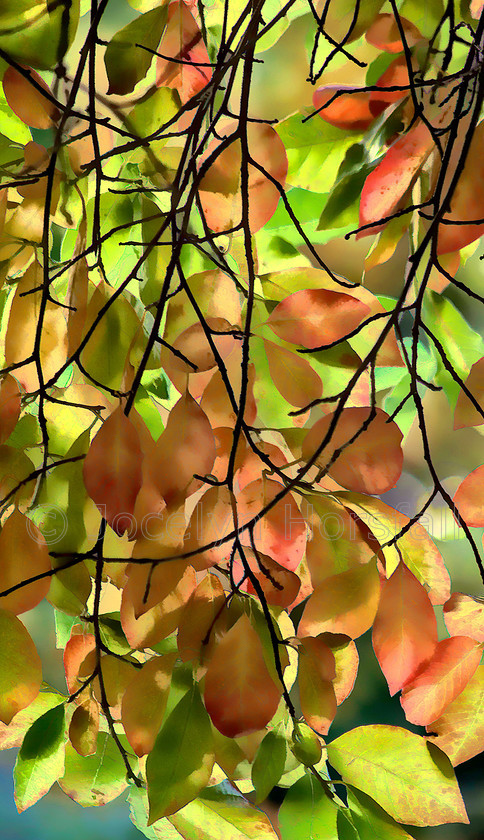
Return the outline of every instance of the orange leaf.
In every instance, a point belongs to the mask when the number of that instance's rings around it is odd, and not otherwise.
[[[447,707],[441,716],[427,727],[436,737],[434,743],[448,755],[454,766],[470,759],[482,752],[484,748],[484,663],[482,659],[475,672],[460,695]]]
[[[356,328],[369,311],[369,306],[350,295],[325,289],[308,289],[299,291],[288,296],[277,305],[267,320],[268,324],[281,339],[310,349],[331,343],[345,337],[350,332]]]
[[[43,535],[34,523],[15,508],[5,522],[0,534],[0,559],[1,581],[2,590],[21,584],[24,580],[51,571],[51,564],[49,554]],[[46,596],[50,586],[50,576],[41,579],[21,587],[8,595],[0,597],[0,608],[8,610],[16,614],[24,613],[36,606]]]
[[[321,735],[326,735],[337,711],[337,703],[332,680],[335,678],[335,656],[322,637],[302,637],[299,650],[298,680],[301,708],[302,712],[307,723]]]
[[[448,631],[451,636],[462,635],[466,635],[474,639],[479,642],[484,642],[484,604],[479,600],[471,596],[460,593],[454,593],[444,606],[444,620]]]
[[[254,524],[254,538],[257,549],[270,557],[286,569],[293,571],[301,560],[306,546],[306,526],[293,495],[289,492]],[[279,482],[263,478],[254,481],[247,485],[237,497],[237,502],[240,527],[259,515],[260,511],[280,493],[282,488]],[[243,545],[251,545],[248,529],[239,534]]]
[[[462,221],[481,220],[484,216],[484,199],[480,190],[476,189],[476,184],[484,178],[484,158],[482,154],[482,148],[484,140],[484,121],[481,121],[475,130],[465,162],[464,167],[450,201],[451,212],[445,214],[438,230],[437,247],[437,255],[459,250],[480,237],[484,231],[484,223],[463,225]]]
[[[307,360],[295,353],[268,340],[264,340],[264,346],[268,361],[270,374],[275,385],[281,395],[292,405],[302,407],[322,396],[323,388],[321,378],[313,369]]]
[[[217,233],[239,225],[242,218],[242,205],[240,185],[241,157],[241,147],[239,138],[220,151],[199,183],[199,195],[205,219],[209,227]],[[252,159],[284,187],[288,166],[286,151],[277,133],[271,126],[261,123],[249,123],[247,127],[249,152]],[[248,164],[248,186],[249,200],[248,223],[253,233],[262,228],[275,212],[280,196],[279,188],[267,178],[263,172],[252,164]],[[217,130],[221,138],[228,137],[238,129],[238,124],[232,121],[221,128],[217,125]],[[207,149],[206,156],[214,154],[222,141],[214,140]]]
[[[316,89],[313,95],[313,104],[315,109],[319,109],[318,114],[323,120],[339,128],[349,130],[365,130],[374,119],[374,115],[370,109],[370,92],[356,91],[352,93],[344,93],[345,90],[352,91],[351,86],[326,85]],[[342,93],[326,107],[322,107],[333,98],[338,92]]]
[[[69,727],[69,739],[72,745],[78,754],[82,756],[86,756],[94,754],[97,748],[97,738],[99,730],[99,703],[90,697],[75,708]]]
[[[468,636],[454,636],[438,642],[432,658],[414,680],[403,689],[401,703],[408,721],[418,725],[427,725],[437,719],[452,702],[464,689],[478,667],[482,653],[482,646]]]
[[[11,65],[5,72],[2,83],[5,97],[12,111],[27,125],[36,129],[50,129],[59,118],[59,112],[56,106],[35,86]],[[37,72],[29,68],[23,68],[28,70],[31,79],[51,96],[51,91]]]
[[[0,635],[2,642],[0,649],[0,721],[8,725],[17,713],[31,704],[39,693],[42,680],[42,669],[40,657],[30,636],[22,622],[8,610],[0,609]]]
[[[149,466],[152,480],[168,506],[175,506],[200,487],[202,482],[194,478],[194,474],[204,475],[210,473],[215,459],[215,442],[211,426],[205,413],[187,391],[171,410],[165,429],[158,440],[153,450]]]
[[[199,65],[209,65],[210,61],[200,28],[189,8],[189,5],[181,0],[176,0],[169,5],[167,24],[157,51],[162,55],[176,59],[176,61],[158,57],[156,66],[157,74],[156,83],[158,87],[168,87],[177,89],[183,104],[205,87],[212,77],[212,70],[210,66]]]
[[[108,655],[102,655],[100,662],[100,666],[104,684],[106,700],[111,709],[111,714],[115,719],[119,719],[121,715],[121,703],[125,692],[137,673],[134,665],[127,660]],[[93,681],[93,694],[100,703],[102,699],[99,677],[96,677]]]
[[[86,489],[108,523],[118,535],[123,535],[130,526],[136,499],[142,483],[142,452],[138,433],[134,425],[124,412],[123,408],[120,404],[117,409],[108,417],[91,443],[83,465],[83,476]]]
[[[484,526],[484,464],[474,470],[462,481],[457,490],[454,497],[454,504],[459,514],[470,527],[480,527]]]
[[[404,46],[402,41],[399,27],[393,14],[379,14],[372,22],[365,34],[366,40],[379,49],[391,53],[403,52]],[[405,18],[400,16],[399,21],[403,29],[406,42],[409,47],[413,46],[421,40],[422,36],[417,27],[410,21]]]
[[[267,602],[272,605],[287,608],[294,602],[299,592],[301,581],[297,574],[284,568],[268,556],[259,553],[258,559],[250,549],[245,549],[246,558],[262,589]],[[247,591],[255,595],[256,591],[250,578],[247,583]]]
[[[470,400],[463,390],[460,390],[457,401],[454,416],[454,429],[458,429],[470,426],[478,426],[484,424],[484,417]],[[467,388],[481,407],[484,405],[484,357],[473,364],[465,384]]]
[[[16,379],[8,373],[3,379],[0,386],[0,444],[5,443],[17,424],[21,408],[21,393],[19,385]]]
[[[356,639],[371,627],[377,611],[380,593],[380,581],[375,559],[367,564],[327,578],[316,588],[308,600],[298,627],[298,634],[314,636],[324,632],[341,633]]]
[[[220,636],[220,629],[225,630],[225,623],[222,618],[224,612],[223,608],[226,601],[226,596],[219,578],[210,573],[205,576],[191,595],[182,614],[178,627],[177,640],[177,645],[180,657],[184,662],[199,658],[201,662],[206,662],[212,651],[215,643]]]
[[[434,147],[433,141],[429,130],[423,122],[419,121],[405,134],[397,139],[390,148],[383,159],[369,175],[366,180],[361,193],[359,222],[360,226],[375,224],[372,228],[362,231],[358,236],[372,235],[382,229],[380,220],[392,215],[414,180],[419,170]]]
[[[130,602],[136,619],[161,602],[175,589],[184,574],[187,567],[187,560],[181,559],[151,564],[147,563],[139,564],[130,564],[126,570],[127,580],[123,592],[123,599]]]
[[[74,628],[66,645],[63,656],[63,660],[66,678],[67,687],[70,694],[74,693],[80,686],[81,682],[78,675],[82,665],[89,654],[95,650],[95,638],[93,634],[88,634],[84,635],[79,631],[81,626],[77,625],[77,633]],[[82,702],[82,694],[77,702]]]
[[[368,563],[376,553],[375,546],[370,545],[361,530],[358,518],[353,515],[343,506],[327,495],[305,496],[306,507],[301,508],[313,534],[307,544],[306,559],[313,586],[318,586],[325,579],[337,573]]]
[[[261,640],[244,613],[218,644],[209,663],[205,679],[204,697],[207,710],[216,728],[224,735],[231,738],[261,729],[271,720],[277,709],[281,695],[281,687],[276,686],[271,677],[264,659]]]
[[[153,646],[170,634],[177,628],[184,608],[196,584],[195,570],[189,565],[184,574],[176,586],[159,602],[141,614],[137,618],[130,593],[129,580],[125,587],[121,603],[120,615],[122,627],[128,641],[133,649],[140,649]]]
[[[138,671],[125,691],[122,703],[121,718],[126,735],[136,755],[141,756],[151,752],[157,735],[163,721],[171,682],[173,668],[177,659],[176,652],[155,657],[144,664],[142,670]]]
[[[391,696],[414,678],[417,673],[433,656],[438,641],[436,617],[428,596],[423,586],[401,561],[389,580],[383,580],[378,610],[373,627],[373,645],[378,661],[387,681]]]
[[[235,529],[231,503],[231,493],[226,485],[210,487],[203,495],[193,511],[184,539],[184,551],[192,551],[212,542],[220,540]],[[217,563],[222,563],[229,559],[234,539],[224,541],[224,542],[194,556],[189,560],[197,571],[209,568]]]
[[[344,408],[339,417],[330,439],[315,463],[322,468],[328,464],[336,451],[343,446],[342,452],[328,470],[329,475],[342,486],[354,491],[377,495],[386,492],[394,487],[400,476],[403,463],[403,454],[401,443],[403,436],[397,425],[392,421],[388,422],[388,415],[379,408],[375,408],[375,415],[365,430],[365,426],[371,415],[371,409],[367,407]],[[332,413],[325,416],[315,423],[304,439],[302,450],[302,455],[305,460],[311,459],[327,435],[335,415]],[[348,442],[362,429],[352,444]]]
[[[390,105],[409,95],[409,80],[407,63],[404,56],[395,59],[377,81],[376,86],[383,89],[388,88],[388,90],[371,91],[370,94],[369,108],[374,118],[378,116]],[[407,88],[403,90],[390,90],[395,87]]]
[[[236,465],[240,463],[238,478],[239,487],[243,489],[246,485],[260,477],[263,469],[268,467],[266,462],[262,460],[256,452],[247,446],[246,454],[241,464],[242,459],[236,459]],[[274,467],[283,468],[287,463],[287,459],[281,449],[275,445],[262,440],[256,444],[259,451],[269,457],[271,463]],[[274,476],[274,480],[279,480],[278,476]]]

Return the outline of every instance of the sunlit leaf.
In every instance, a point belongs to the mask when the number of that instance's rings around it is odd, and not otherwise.
[[[21,710],[27,707],[37,696],[40,689],[42,677],[41,661],[34,644],[27,630],[20,620],[10,612],[4,609],[0,609],[0,632],[3,643],[0,649],[0,721],[8,725],[13,717]]]
[[[63,791],[72,799],[84,807],[104,805],[110,802],[122,793],[127,788],[126,773],[126,768],[117,746],[109,733],[103,733],[99,736],[96,753],[88,756],[80,756],[70,744],[66,743],[65,760],[65,772],[58,782]]]
[[[444,822],[468,822],[468,818],[450,762],[442,752],[434,749],[420,736],[398,727],[384,725],[358,726],[327,745],[328,759],[346,782],[375,798],[379,805],[397,821],[412,825],[435,825]]]
[[[125,691],[122,703],[121,717],[126,734],[131,745],[138,756],[151,752],[157,735],[163,721],[171,679],[171,674],[176,658],[176,654],[167,654],[148,661],[132,680]]]
[[[30,78],[36,82],[37,88],[23,75],[13,67],[9,67],[4,75],[2,83],[5,96],[10,107],[25,124],[36,129],[48,129],[52,127],[59,117],[59,113],[55,105],[46,97],[42,95],[39,87],[50,94],[50,90],[36,71],[29,70]]]
[[[454,496],[454,504],[460,515],[469,526],[476,527],[482,527],[484,524],[484,495],[483,491],[484,471],[484,464],[473,470],[460,484]]]
[[[479,642],[484,642],[484,605],[482,601],[469,595],[456,592],[450,598],[444,606],[444,619],[447,629],[451,636],[462,635],[466,635],[474,639]]]
[[[16,508],[5,522],[0,534],[0,565],[2,580],[2,589],[17,588],[8,595],[0,597],[0,607],[16,614],[22,613],[35,607],[45,596],[49,590],[50,580],[48,573],[51,569],[50,559],[44,538],[37,526]],[[46,575],[29,584],[22,585],[23,581],[38,575]]]
[[[482,751],[484,744],[484,661],[480,662],[474,674],[458,697],[448,706],[440,717],[432,722],[427,728],[435,737],[435,743],[448,755],[454,766],[469,760]]]
[[[20,813],[30,807],[38,801],[64,773],[64,751],[65,707],[61,703],[45,713],[35,721],[27,732],[18,755],[14,770],[14,791],[17,808]]]
[[[106,69],[109,81],[109,88],[108,93],[122,95],[132,92],[136,84],[145,77],[153,59],[153,54],[148,50],[156,50],[167,21],[167,2],[163,2],[154,9],[143,14],[117,32],[108,44],[105,55]]]

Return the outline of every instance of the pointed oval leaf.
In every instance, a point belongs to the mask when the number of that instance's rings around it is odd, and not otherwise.
[[[17,713],[28,706],[38,695],[42,679],[42,672],[41,661],[31,637],[23,624],[17,617],[7,610],[0,609],[0,635],[2,642],[0,649],[0,720],[7,725]]]
[[[346,733],[327,745],[328,759],[333,767],[340,773],[344,781],[375,798],[379,805],[396,820],[405,824],[421,826],[436,825],[448,822],[468,822],[466,811],[453,770],[447,757],[439,750],[432,750],[424,738],[398,727],[386,725],[370,725],[358,727]]]
[[[136,84],[145,77],[153,59],[153,54],[141,47],[146,47],[152,50],[156,50],[167,21],[167,2],[162,2],[158,7],[137,17],[116,33],[108,44],[105,54],[105,62],[109,83],[109,94],[125,95],[132,92]]]
[[[444,606],[444,620],[448,631],[451,636],[462,635],[466,635],[474,639],[479,642],[484,642],[484,605],[481,599],[461,593],[454,593]]]
[[[330,799],[317,779],[307,773],[289,788],[279,811],[279,824],[283,840],[299,840],[303,837],[311,838],[311,840],[338,840],[337,821],[338,809],[335,803]]]
[[[276,306],[267,320],[268,324],[278,337],[284,340],[310,349],[334,342],[345,337],[350,332],[357,327],[369,311],[369,307],[351,295],[325,289],[303,289],[292,294],[283,300]]]
[[[86,756],[95,754],[97,747],[97,741],[99,729],[99,706],[96,700],[89,698],[75,708],[69,727],[69,738],[70,742],[78,754],[82,756]]]
[[[374,650],[392,695],[413,679],[419,669],[431,659],[435,651],[438,639],[436,617],[429,598],[423,586],[405,565],[401,562],[388,580],[383,581],[378,610],[373,627],[372,641]]]
[[[484,416],[477,409],[462,389],[458,396],[454,414],[454,429],[458,429],[470,426],[478,426],[484,424]],[[471,393],[477,402],[482,406],[484,403],[484,357],[473,364],[465,383],[467,388]]]
[[[373,120],[374,116],[369,107],[370,99],[370,92],[356,91],[345,94],[345,90],[352,91],[352,86],[325,85],[316,89],[313,95],[313,105],[318,111],[318,115],[325,121],[336,127],[349,130],[366,130]],[[326,107],[322,107],[332,99],[334,100]],[[333,99],[337,93],[337,98]]]
[[[0,445],[4,444],[16,426],[20,414],[21,406],[21,393],[19,385],[16,379],[12,375],[8,374],[3,379],[0,388]]]
[[[99,806],[107,804],[121,794],[127,788],[126,768],[118,748],[110,734],[106,732],[99,735],[96,753],[88,756],[80,756],[70,743],[66,743],[65,762],[65,773],[58,781],[61,788],[70,798],[84,807]]]
[[[482,653],[482,645],[467,636],[455,636],[438,642],[433,656],[424,668],[420,671],[412,682],[404,687],[401,698],[401,703],[408,721],[416,724],[426,725],[437,719],[451,702],[462,692],[478,667]]]
[[[37,575],[46,574],[41,579],[26,585],[22,586],[9,594],[0,598],[0,608],[7,609],[16,614],[20,614],[33,608],[46,596],[50,586],[50,578],[48,573],[51,569],[51,563],[46,543],[42,534],[35,524],[16,508],[5,522],[0,535],[0,567],[2,579],[2,587],[5,591],[11,587],[20,585],[24,581]]]
[[[314,591],[307,602],[298,629],[298,634],[305,636],[314,636],[324,632],[342,633],[354,639],[359,637],[371,627],[377,611],[380,593],[380,581],[375,559],[364,565],[325,579]]]
[[[448,755],[454,766],[470,759],[479,754],[484,748],[484,660],[480,664],[462,692],[445,710],[441,716],[427,727],[435,738],[434,743]]]
[[[275,685],[265,662],[260,639],[247,617],[244,613],[218,644],[209,663],[205,679],[204,697],[206,707],[214,724],[220,732],[228,737],[234,737],[261,729],[271,720],[278,706],[282,689]]]
[[[328,473],[338,483],[351,490],[377,495],[388,491],[395,485],[401,474],[403,463],[403,452],[401,446],[402,432],[382,409],[376,408],[373,418],[371,408],[343,408],[327,444],[316,460],[316,464],[324,468],[331,460],[335,452],[342,447],[341,453],[329,468]],[[328,434],[335,415],[331,413],[318,420],[306,436],[303,443],[302,454],[305,460],[310,460]]]
[[[484,223],[466,225],[461,222],[479,220],[484,217],[484,205],[481,191],[475,189],[476,180],[480,180],[484,174],[484,163],[482,153],[482,146],[484,138],[484,121],[480,121],[474,132],[464,166],[451,199],[451,211],[444,215],[442,222],[439,226],[437,244],[437,254],[444,254],[459,250],[480,237],[484,231]]]
[[[151,752],[164,717],[171,681],[171,677],[176,658],[176,652],[156,657],[148,661],[132,680],[125,692],[122,703],[121,719],[128,739],[136,754],[141,756]]]
[[[302,637],[299,652],[298,681],[301,707],[302,713],[309,726],[321,735],[326,735],[335,716],[337,708],[337,702],[333,682],[336,675],[334,654],[321,637]]]
[[[210,473],[215,459],[215,442],[211,426],[205,413],[187,391],[171,410],[166,426],[153,451],[150,466],[150,476],[169,507],[178,503],[201,486],[201,481],[194,478],[194,474],[203,475]]]
[[[88,493],[108,523],[118,535],[122,535],[130,525],[136,499],[142,484],[142,452],[138,432],[120,404],[106,420],[92,442],[83,464],[83,478]]]
[[[156,83],[158,87],[168,87],[177,89],[183,104],[205,87],[212,77],[212,73],[209,56],[202,37],[202,32],[189,7],[189,3],[182,0],[176,0],[168,5],[168,22],[160,44],[157,50],[160,54],[156,66],[157,76]]]
[[[28,126],[38,129],[51,129],[59,117],[59,112],[55,105],[46,97],[42,95],[41,91],[36,87],[23,75],[13,67],[9,66],[4,74],[2,82],[5,97],[12,111]],[[51,91],[40,76],[34,70],[29,70],[30,78],[41,88],[51,95]]]
[[[255,789],[255,800],[256,804],[264,801],[279,781],[284,771],[284,767],[286,762],[287,748],[287,743],[285,738],[275,729],[268,732],[264,737],[258,749],[252,768],[251,775],[252,783]]]
[[[283,397],[292,405],[302,407],[322,396],[323,388],[321,378],[313,369],[307,360],[295,353],[268,340],[263,340],[271,376],[276,387]]]
[[[51,786],[64,774],[65,721],[65,706],[61,703],[45,713],[34,722],[26,734],[18,755],[14,770],[14,794],[17,808],[20,813],[33,805],[48,792]]]
[[[256,522],[254,529],[254,538],[257,549],[262,553],[268,555],[279,564],[290,571],[294,571],[302,558],[306,544],[306,525],[293,495],[289,492]],[[281,491],[281,483],[263,477],[248,484],[237,497],[237,503],[240,527],[258,516],[263,508],[271,502]],[[250,546],[250,537],[247,530],[239,534],[242,544]]]
[[[464,519],[468,526],[475,527],[484,527],[484,464],[474,470],[462,481],[457,490],[454,497],[454,504],[460,516]]]
[[[381,50],[392,53],[403,52],[404,48],[401,34],[400,25],[402,27],[407,47],[413,47],[422,37],[417,27],[409,20],[399,15],[398,24],[394,14],[378,14],[366,32],[365,37],[368,42]]]
[[[178,652],[183,662],[199,658],[202,663],[210,656],[214,646],[220,635],[220,628],[222,611],[226,598],[220,579],[214,574],[209,573],[204,577],[190,597],[183,612],[178,626],[177,641]],[[221,629],[225,629],[223,623]]]
[[[156,739],[154,746],[147,759],[146,771],[149,805],[149,825],[166,815],[174,813],[193,799],[208,783],[214,763],[214,752],[212,731],[209,717],[200,696],[198,687],[195,683],[175,707],[167,719]]]

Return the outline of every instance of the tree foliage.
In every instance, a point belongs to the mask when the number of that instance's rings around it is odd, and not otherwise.
[[[210,0],[130,0],[131,14],[116,0],[4,0],[0,12],[0,241],[2,368],[0,391],[0,631],[0,746],[19,748],[14,775],[18,811],[31,807],[56,783],[81,806],[102,806],[128,789],[133,823],[149,838],[325,838],[409,837],[406,827],[469,821],[452,767],[480,753],[484,743],[483,678],[484,609],[481,598],[452,590],[449,571],[425,524],[425,514],[438,499],[451,510],[484,578],[476,528],[484,527],[483,467],[477,464],[452,493],[434,461],[426,397],[440,391],[456,431],[484,425],[484,342],[451,300],[451,289],[477,309],[484,298],[458,269],[475,250],[484,227],[483,3],[400,0]],[[358,727],[333,738],[330,726],[354,685],[359,663],[355,640],[371,629],[375,653],[391,694],[398,694],[410,729],[381,724]],[[45,599],[53,606],[65,670],[64,694],[42,681],[42,662],[21,616]],[[380,498],[399,483],[412,430],[418,432],[430,493],[409,517]],[[268,116],[275,55],[282,56],[296,88],[306,72],[312,92],[299,109],[279,103]],[[363,273],[355,283],[326,262],[321,245],[334,239],[342,250],[355,238],[368,244]],[[403,251],[406,269],[395,274],[391,296],[372,293],[366,276]],[[276,785],[286,790],[276,829],[258,806]],[[446,632],[435,618],[442,605]]]

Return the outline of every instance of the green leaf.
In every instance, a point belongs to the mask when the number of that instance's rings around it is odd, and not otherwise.
[[[46,0],[2,0],[0,12],[0,47],[13,58],[19,62],[40,69],[50,69],[60,62],[75,36],[79,19],[79,0],[73,0],[69,3],[53,3]]]
[[[289,165],[287,181],[291,186],[322,193],[327,192],[333,185],[347,150],[362,135],[355,133],[351,133],[335,127],[324,121],[317,114],[304,123],[303,119],[313,113],[313,109],[307,109],[280,122],[276,129],[286,149]]]
[[[386,813],[373,799],[361,792],[348,787],[347,792],[349,806],[353,823],[358,832],[359,840],[412,840],[411,836]]]
[[[473,364],[484,355],[484,341],[481,335],[474,331],[455,306],[446,298],[434,292],[430,291],[425,295],[423,311],[425,324],[432,332],[443,347],[448,360],[461,379],[466,379]],[[456,383],[444,367],[440,356],[431,339],[429,339],[430,346],[439,366],[439,371],[436,376],[436,382],[442,385],[452,407],[454,407],[461,387]]]
[[[126,118],[128,127],[131,132],[141,137],[145,137],[158,131],[171,120],[175,117],[179,109],[179,100],[177,92],[166,87],[160,87],[152,91],[138,102]],[[168,140],[156,140],[158,149]]]
[[[206,789],[200,796],[173,815],[168,820],[185,840],[276,840],[277,836],[267,816],[253,806],[242,796],[224,792],[223,787],[230,787],[224,784]]]
[[[328,760],[347,783],[375,797],[380,806],[396,820],[407,824],[420,826],[435,825],[450,822],[469,822],[452,766],[447,756],[423,738],[402,728],[385,725],[371,725],[354,728],[327,745]]]
[[[300,840],[304,838],[311,840],[338,840],[337,825],[338,808],[324,791],[320,783],[311,774],[307,773],[288,790],[279,812],[279,823],[282,840]]]
[[[35,721],[42,716],[48,711],[58,705],[65,700],[65,696],[57,692],[49,691],[41,691],[30,705],[17,713],[11,723],[7,726],[0,722],[0,749],[4,749],[19,748],[27,732]]]
[[[262,802],[269,794],[273,788],[279,781],[284,770],[286,760],[287,746],[285,738],[277,730],[270,730],[263,739],[256,754],[252,768],[252,780],[256,793],[255,803]]]
[[[127,654],[132,650],[124,634],[119,617],[119,613],[113,613],[109,614],[103,614],[99,622],[99,627],[102,641],[107,646],[109,650],[116,654],[123,655]]]
[[[30,807],[48,792],[54,782],[58,780],[64,771],[65,735],[65,704],[60,703],[37,719],[27,731],[17,758],[14,770],[15,800],[19,813]]]
[[[164,30],[167,19],[167,2],[160,6],[139,16],[116,33],[107,46],[105,56],[105,62],[109,83],[108,94],[124,95],[132,92],[136,84],[146,76],[153,59],[153,54],[141,48],[145,46],[152,50],[156,50]]]
[[[372,168],[365,163],[362,167],[340,178],[330,194],[319,221],[317,229],[322,230],[338,228],[358,224],[359,201],[364,183]]]
[[[179,840],[182,836],[169,821],[167,818],[159,820],[153,825],[148,826],[148,803],[146,791],[133,785],[130,790],[128,797],[130,808],[130,816],[131,820],[138,830],[142,832],[149,840]]]
[[[68,742],[66,746],[65,767],[65,775],[59,779],[59,784],[63,791],[75,801],[84,807],[104,805],[119,796],[127,787],[126,770],[122,757],[116,744],[109,733],[103,733],[99,735],[96,753],[85,757],[79,755]]]
[[[214,761],[212,730],[209,717],[202,702],[198,686],[194,683],[168,717],[158,735],[152,751],[148,756],[146,770],[149,804],[149,824],[177,810],[194,798],[209,781]]]

